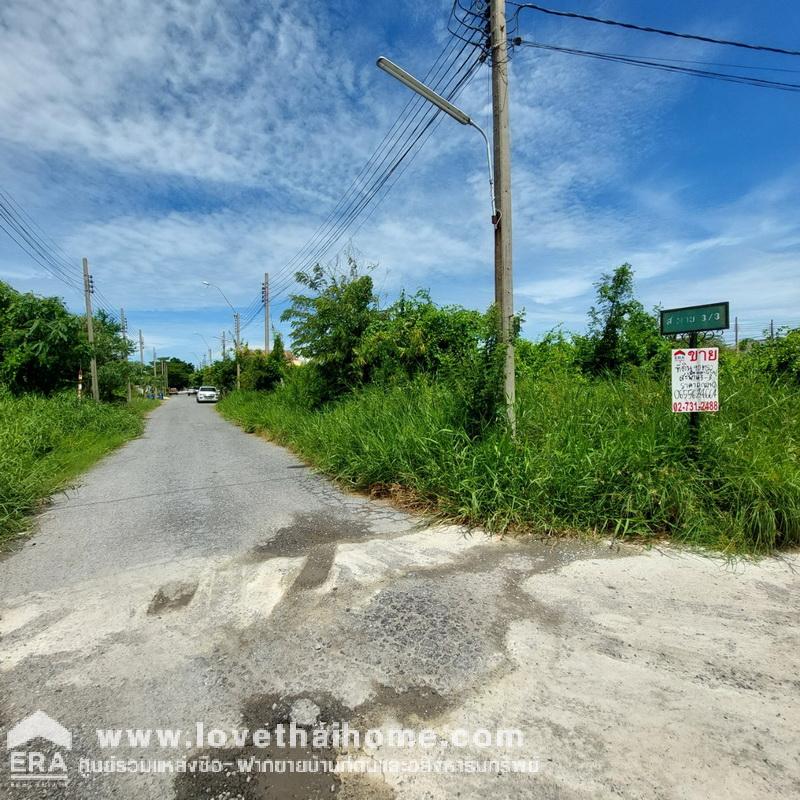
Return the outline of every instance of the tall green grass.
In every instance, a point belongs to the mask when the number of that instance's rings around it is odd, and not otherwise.
[[[264,431],[345,484],[364,491],[394,487],[452,519],[483,525],[493,530],[524,529],[547,532],[584,531],[651,538],[667,535],[680,541],[734,553],[764,553],[800,543],[800,401],[797,392],[754,375],[732,372],[724,376],[722,411],[703,415],[699,459],[689,457],[686,416],[671,413],[668,385],[643,374],[604,380],[561,374],[521,382],[518,388],[518,435],[515,441],[498,429],[472,440],[465,433],[463,403],[452,386],[422,381],[389,389],[372,386],[316,413],[303,407],[291,383],[272,393],[236,392],[221,401],[219,412],[251,431]]]
[[[30,514],[52,493],[63,487],[80,472],[117,446],[142,432],[144,412],[156,406],[155,402],[138,400],[128,405],[99,404],[87,400],[80,402],[70,394],[46,398],[32,395],[18,397],[2,394],[0,398],[0,540],[24,528]]]

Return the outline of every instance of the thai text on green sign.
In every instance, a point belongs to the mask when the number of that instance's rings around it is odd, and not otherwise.
[[[729,329],[729,302],[720,303],[663,310],[660,313],[660,331],[662,335]]]

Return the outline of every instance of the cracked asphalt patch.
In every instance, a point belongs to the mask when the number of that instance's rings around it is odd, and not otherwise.
[[[493,539],[453,526],[432,526],[379,502],[342,493],[280,448],[233,428],[208,407],[174,397],[153,414],[143,438],[128,444],[89,472],[80,487],[56,498],[39,520],[38,531],[0,562],[0,735],[39,708],[73,732],[69,785],[48,787],[49,796],[69,798],[426,798],[526,798],[792,798],[800,796],[799,562],[795,555],[753,563],[732,563],[670,551],[659,552],[587,542]],[[229,766],[217,772],[80,774],[80,759],[183,758],[190,762],[275,757],[332,763],[358,757],[379,768],[376,773],[242,773]],[[363,730],[432,729],[433,746],[367,746],[267,748],[254,745],[251,731],[293,720],[307,729],[340,721]],[[394,761],[454,761],[536,759],[539,772],[397,772],[385,766]],[[521,745],[447,747],[449,731],[520,730]],[[133,746],[123,733],[127,728],[180,729],[179,747]],[[224,732],[247,727],[251,738],[214,747],[196,740],[196,723]],[[40,789],[11,784],[6,758],[0,764],[0,798],[39,797]],[[118,747],[100,748],[97,728],[123,731]]]

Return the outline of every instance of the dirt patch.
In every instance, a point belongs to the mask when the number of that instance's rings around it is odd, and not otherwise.
[[[314,513],[297,514],[292,524],[278,530],[272,539],[254,546],[245,557],[246,562],[254,563],[278,557],[307,556],[306,563],[290,589],[289,596],[317,587],[324,583],[334,562],[337,544],[344,543],[362,542],[378,536],[363,520],[350,517],[336,517],[328,513],[318,512]]]
[[[335,542],[316,546],[309,552],[302,570],[293,583],[289,592],[290,595],[317,587],[324,583],[334,562],[336,549]]]
[[[242,726],[250,730],[247,739],[241,748],[211,749],[195,754],[191,759],[198,771],[179,774],[174,782],[175,800],[195,800],[199,797],[214,798],[218,800],[320,800],[338,795],[349,800],[390,800],[395,795],[385,784],[366,775],[348,776],[344,792],[341,777],[334,771],[339,755],[346,747],[336,747],[334,733],[337,723],[349,721],[354,712],[327,694],[303,695],[294,696],[264,695],[251,698],[242,709]],[[211,759],[230,764],[219,772],[199,771],[199,765]],[[238,766],[242,762],[254,765],[250,771],[241,771]],[[264,734],[256,731],[269,732],[269,743],[265,744]],[[326,736],[320,735],[319,730],[328,731]]]
[[[187,606],[193,598],[198,586],[197,582],[181,581],[172,581],[160,587],[153,597],[146,612],[151,615],[157,615],[165,611],[170,611]]]
[[[443,696],[430,686],[415,686],[400,690],[390,686],[380,685],[367,702],[359,706],[355,711],[360,722],[369,727],[379,726],[387,715],[394,715],[402,724],[409,724],[415,721],[423,721],[428,724],[431,719],[444,713],[452,704],[452,700]]]
[[[297,514],[292,524],[278,530],[273,538],[252,548],[247,557],[251,560],[258,561],[276,557],[290,557],[304,555],[319,546],[339,543],[363,541],[374,535],[368,526],[361,520],[349,517],[336,517],[324,512]]]

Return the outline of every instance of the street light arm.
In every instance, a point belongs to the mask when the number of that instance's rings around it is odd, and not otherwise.
[[[461,124],[470,126],[477,130],[483,138],[486,146],[487,159],[491,197],[492,219],[493,225],[497,227],[499,220],[496,207],[491,149],[487,134],[467,114],[409,73],[385,57],[381,56],[377,60],[377,66],[390,75],[446,113]]]
[[[496,227],[499,222],[499,217],[497,212],[494,185],[493,172],[493,168],[490,142],[484,130],[470,119],[468,124],[479,132],[485,142],[491,200],[492,216],[493,223]]]
[[[211,286],[217,289],[225,301],[234,313],[236,313],[236,309],[234,307],[228,299],[221,288],[215,284],[211,283],[207,281],[202,282],[207,286]]]

